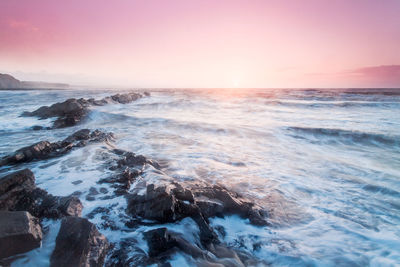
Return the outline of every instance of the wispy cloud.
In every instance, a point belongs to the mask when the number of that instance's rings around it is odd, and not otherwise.
[[[400,87],[400,65],[381,65],[379,66],[370,66],[357,68],[348,70],[344,70],[339,72],[327,73],[309,73],[308,76],[314,76],[315,78],[329,80],[334,81],[334,83],[339,84],[349,85],[351,87]]]
[[[386,78],[391,79],[393,78],[396,79],[396,77],[399,82],[400,80],[400,65],[382,65],[380,66],[364,67],[341,73],[344,74],[354,75],[358,76],[365,77]]]
[[[7,21],[8,28],[9,27],[13,29],[27,32],[38,32],[39,30],[40,29],[36,26],[32,24],[25,21],[17,20],[12,19],[12,20]]]

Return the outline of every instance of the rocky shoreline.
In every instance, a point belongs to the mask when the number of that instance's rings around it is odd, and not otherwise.
[[[230,191],[222,185],[197,181],[179,182],[163,172],[163,165],[142,155],[112,147],[103,161],[104,165],[111,173],[110,177],[97,180],[98,185],[107,184],[115,190],[110,197],[106,188],[92,188],[86,197],[87,201],[95,200],[95,196],[110,199],[121,196],[126,200],[124,227],[134,229],[144,225],[161,226],[144,232],[142,237],[148,248],[140,257],[130,255],[129,250],[136,245],[134,241],[121,237],[120,242],[110,242],[89,220],[100,214],[107,225],[100,228],[120,229],[118,225],[108,216],[110,207],[98,207],[88,214],[86,219],[81,217],[83,206],[78,193],[67,196],[53,196],[35,185],[35,175],[28,169],[17,171],[0,178],[0,225],[18,225],[12,229],[0,227],[0,265],[9,265],[17,255],[39,247],[43,234],[41,223],[44,219],[61,220],[61,226],[57,236],[55,248],[50,257],[50,266],[123,266],[156,264],[160,266],[169,266],[168,260],[172,254],[178,251],[195,259],[199,266],[244,266],[261,263],[245,252],[229,247],[220,240],[216,231],[222,230],[212,228],[209,218],[236,215],[247,220],[255,226],[268,226],[268,212],[257,204],[235,192]],[[58,142],[43,141],[22,148],[0,159],[0,166],[12,166],[59,157],[96,142],[112,143],[116,138],[113,134],[96,130],[82,129]],[[25,112],[23,116],[36,116],[40,118],[57,117],[52,128],[66,127],[76,125],[88,114],[90,106],[118,103],[124,104],[129,103],[149,94],[128,93],[116,95],[99,100],[89,99],[70,99],[64,102],[40,108],[32,112]],[[190,217],[199,231],[198,240],[193,241],[163,225],[170,223],[176,223]],[[1,249],[7,243],[9,248]]]
[[[56,119],[53,124],[52,128],[61,128],[73,126],[77,124],[83,120],[88,113],[91,106],[101,106],[109,104],[127,104],[137,100],[142,97],[151,95],[147,92],[141,93],[133,93],[121,94],[117,94],[103,98],[99,100],[95,100],[94,98],[87,99],[81,98],[79,99],[71,98],[63,102],[56,103],[50,106],[43,106],[36,110],[31,112],[26,111],[22,113],[22,116],[32,116],[37,117],[41,119],[46,119],[55,117]],[[33,127],[38,130],[42,127]]]

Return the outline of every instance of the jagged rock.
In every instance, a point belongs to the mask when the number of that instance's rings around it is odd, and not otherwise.
[[[138,93],[130,92],[132,93],[121,94],[117,94],[110,97],[106,97],[100,100],[90,99],[84,99],[82,98],[78,99],[72,98],[67,100],[63,102],[56,103],[50,106],[43,106],[36,110],[31,112],[24,112],[21,116],[35,116],[41,119],[45,119],[55,117],[57,117],[53,125],[53,128],[60,128],[67,127],[75,125],[81,121],[85,118],[89,111],[89,106],[100,106],[105,105],[111,103],[117,103],[126,104],[136,100],[144,96],[148,96],[145,94],[143,95]]]
[[[110,177],[104,178],[99,181],[99,183],[111,183],[115,190],[116,195],[123,195],[127,193],[130,188],[131,184],[135,181],[138,176],[142,174],[145,167],[148,164],[156,168],[160,167],[158,163],[147,158],[142,155],[137,155],[134,153],[119,149],[114,149],[112,152],[120,158],[115,160],[116,164],[108,168],[118,173]]]
[[[51,143],[48,141],[41,141],[37,143],[30,146],[24,147],[14,152],[12,155],[3,157],[0,161],[0,166],[12,164],[17,164],[30,161],[37,160],[42,160],[61,156],[71,151],[71,149],[84,146],[91,142],[97,142],[112,141],[114,137],[113,133],[105,133],[98,130],[92,131],[92,132],[88,129],[83,129],[76,132],[62,141],[58,142]]]
[[[118,94],[111,96],[112,100],[113,100],[117,102],[122,104],[126,104],[134,101],[142,97],[142,95],[137,93],[130,93],[126,94]]]
[[[162,223],[173,222],[187,217],[191,217],[199,227],[201,244],[206,247],[210,244],[218,244],[219,242],[216,234],[208,222],[208,218],[216,216],[222,216],[234,214],[249,219],[252,224],[264,226],[268,224],[266,211],[249,201],[219,185],[195,186],[189,189],[176,182],[172,182],[168,185],[157,185],[151,184],[147,185],[146,190],[144,194],[129,194],[126,196],[128,204],[126,212],[135,218],[153,220]]]
[[[171,233],[167,231],[167,228],[160,228],[148,231],[143,234],[144,238],[147,242],[149,248],[149,252],[148,253],[150,257],[154,257],[176,246],[177,246],[177,244],[176,240],[172,235]]]
[[[32,216],[26,211],[18,211],[14,212],[6,211],[0,211],[0,259],[12,256],[17,254],[26,252],[36,248],[40,246],[42,237],[42,231],[38,219]]]
[[[0,210],[13,211],[29,211],[34,216],[41,218],[60,218],[66,216],[80,216],[83,208],[82,204],[78,198],[74,196],[59,197],[49,194],[44,190],[36,187],[34,174],[28,169],[24,169],[24,170],[13,173],[0,178]]]
[[[257,206],[252,202],[243,198],[238,194],[230,191],[219,185],[212,185],[214,186],[199,187],[192,189],[194,196],[195,194],[196,203],[202,212],[206,217],[221,216],[228,214],[235,214],[244,218],[248,218],[252,224],[262,226],[268,225],[267,216],[268,218],[268,212]]]
[[[252,224],[259,225],[268,225],[266,218],[268,213],[253,203],[247,200],[219,185],[195,187],[190,190],[177,183],[174,183],[169,186],[156,186],[153,184],[147,185],[146,192],[144,195],[134,194],[127,196],[128,204],[127,212],[132,215],[162,222],[169,222],[181,219],[185,217],[194,217],[200,215],[205,218],[235,214],[249,219]]]
[[[177,205],[175,196],[170,192],[170,188],[164,186],[160,187],[156,187],[152,184],[147,186],[146,193],[145,195],[132,195],[128,196],[128,213],[137,216],[147,219],[156,220],[160,222],[172,222],[178,219],[182,219],[182,215],[175,212],[176,206]]]
[[[205,220],[198,207],[190,202],[186,202],[186,197],[183,199],[179,199],[179,195],[174,194],[179,188],[171,186],[170,187],[164,186],[157,187],[153,184],[147,186],[145,195],[140,195],[136,194],[127,196],[128,202],[127,212],[133,216],[153,220],[164,223],[169,222],[173,222],[190,216],[198,224],[200,231],[200,239],[204,245],[212,242],[217,242],[217,236]]]
[[[173,248],[177,248],[181,250],[194,258],[202,257],[206,257],[206,252],[201,249],[194,244],[192,244],[183,238],[181,234],[170,231],[164,227],[151,230],[143,233],[143,236],[147,243],[149,248],[148,255],[151,257],[158,257],[164,254]]]
[[[242,260],[235,251],[219,244],[210,244],[207,249],[203,249],[192,243],[186,240],[182,234],[176,233],[165,228],[158,228],[144,233],[142,234],[147,243],[149,249],[148,254],[151,258],[155,258],[156,263],[157,262],[164,260],[167,254],[172,254],[176,248],[177,249],[192,257],[194,259],[198,259],[201,264],[198,266],[245,266],[242,261]],[[214,255],[213,256],[209,254],[210,252]]]
[[[60,197],[49,194],[44,190],[39,188],[37,188],[30,192],[26,192],[15,205],[14,210],[28,210],[32,214],[40,218],[54,218],[52,219],[60,218],[66,216],[80,216],[83,208],[81,201],[77,197],[73,196]]]
[[[94,224],[90,223],[87,219],[78,217],[67,217],[62,220],[60,230],[56,239],[56,246],[50,258],[50,266],[59,267],[57,266],[86,267],[103,266],[105,257],[109,248],[109,244],[106,238],[99,232]]]
[[[29,169],[25,169],[20,171],[15,172],[0,178],[0,210],[13,210],[16,204],[21,198],[25,194],[32,191],[36,188],[35,183],[35,178],[33,173]]]

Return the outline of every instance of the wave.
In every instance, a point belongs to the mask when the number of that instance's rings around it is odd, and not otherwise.
[[[400,136],[393,136],[381,134],[356,131],[345,130],[341,129],[323,128],[303,127],[288,127],[287,129],[292,132],[304,134],[322,138],[324,137],[333,138],[339,141],[344,142],[359,143],[373,145],[400,146]]]
[[[359,107],[394,108],[400,108],[400,102],[395,102],[373,101],[312,101],[314,102],[301,100],[299,101],[291,101],[273,100],[269,100],[264,102],[265,105],[278,106],[292,107],[301,108],[346,108]]]
[[[131,115],[101,111],[92,110],[89,116],[91,122],[97,125],[107,125],[109,124],[115,126],[117,121],[120,127],[136,126],[141,127],[146,126],[150,126],[156,129],[160,127],[165,128],[169,128],[172,130],[185,130],[197,132],[209,133],[219,135],[238,135],[238,131],[232,127],[226,128],[221,127],[218,125],[210,123],[200,123],[188,121],[183,121],[172,119],[165,118],[161,117],[148,117],[144,118],[140,117],[136,117]]]

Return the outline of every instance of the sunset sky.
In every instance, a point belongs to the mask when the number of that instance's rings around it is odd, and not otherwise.
[[[0,73],[9,73],[22,80],[36,80],[98,86],[169,87],[400,87],[400,0],[197,0],[92,0],[88,1],[76,0],[61,1],[47,0],[0,0]]]

